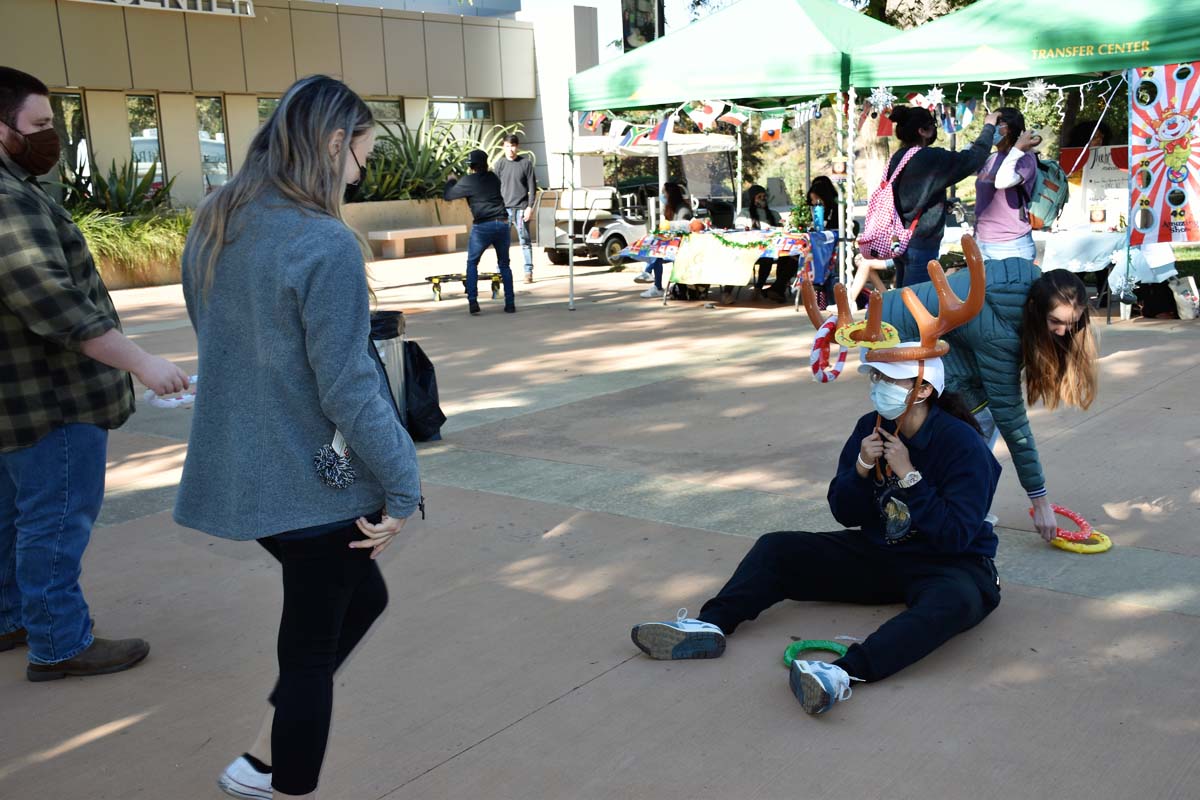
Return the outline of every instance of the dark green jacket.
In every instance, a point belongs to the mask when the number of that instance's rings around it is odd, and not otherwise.
[[[977,318],[944,336],[952,349],[944,360],[947,390],[960,394],[970,409],[976,410],[986,404],[995,419],[997,428],[1006,442],[1022,486],[1029,493],[1044,488],[1045,480],[1026,412],[1021,381],[1020,329],[1024,307],[1031,285],[1042,273],[1032,262],[1018,258],[1010,258],[986,263],[987,287],[984,306]],[[883,319],[897,327],[902,341],[919,340],[919,329],[904,304],[899,289],[884,294]],[[938,312],[938,301],[931,282],[910,286],[932,314]],[[966,298],[969,286],[969,275],[965,269],[948,278],[950,285],[960,298]]]

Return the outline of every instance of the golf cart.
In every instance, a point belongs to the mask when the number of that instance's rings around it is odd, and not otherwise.
[[[626,246],[644,236],[657,220],[658,180],[651,178],[615,187],[608,186],[547,189],[539,194],[534,209],[536,224],[535,245],[544,248],[551,263],[560,265],[568,263],[568,250],[573,244],[576,256],[587,255],[614,267],[624,262],[621,252]],[[672,134],[666,139],[669,156],[682,156],[686,185],[698,216],[728,216],[732,221],[733,177],[728,154],[736,150],[736,139],[730,136],[711,134]],[[622,147],[607,136],[584,136],[575,140],[575,155],[659,157],[660,142],[649,142]]]

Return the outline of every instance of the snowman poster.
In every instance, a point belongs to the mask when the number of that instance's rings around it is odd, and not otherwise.
[[[1200,242],[1200,79],[1200,62],[1140,68],[1130,71],[1130,160],[1131,244],[1135,246],[1161,242]]]

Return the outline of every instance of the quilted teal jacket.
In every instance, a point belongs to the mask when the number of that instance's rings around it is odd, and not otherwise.
[[[943,337],[952,348],[944,360],[947,390],[960,394],[970,409],[976,410],[985,405],[989,408],[1010,452],[1021,486],[1029,493],[1041,493],[1045,482],[1022,394],[1020,332],[1023,310],[1031,285],[1042,273],[1031,261],[1017,258],[986,262],[987,285],[984,305],[978,317]],[[883,318],[897,328],[902,341],[919,340],[919,329],[904,304],[899,289],[884,293]],[[931,313],[938,313],[938,302],[932,283],[922,283],[911,287]],[[947,279],[959,298],[966,298],[969,287],[969,274],[964,269]]]

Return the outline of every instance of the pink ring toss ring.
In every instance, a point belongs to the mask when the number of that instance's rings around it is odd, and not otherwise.
[[[1069,520],[1077,525],[1077,530],[1073,531],[1058,527],[1056,537],[1069,542],[1084,542],[1091,538],[1093,534],[1092,526],[1080,515],[1064,507],[1057,505],[1051,505],[1052,509],[1056,514]],[[1030,507],[1029,512],[1032,518],[1034,514],[1034,509]]]
[[[840,351],[836,364],[830,369],[830,341],[837,324],[837,317],[831,317],[823,323],[814,340],[810,356],[810,364],[814,381],[826,383],[836,380],[843,370],[848,353],[848,348],[840,346]]]

